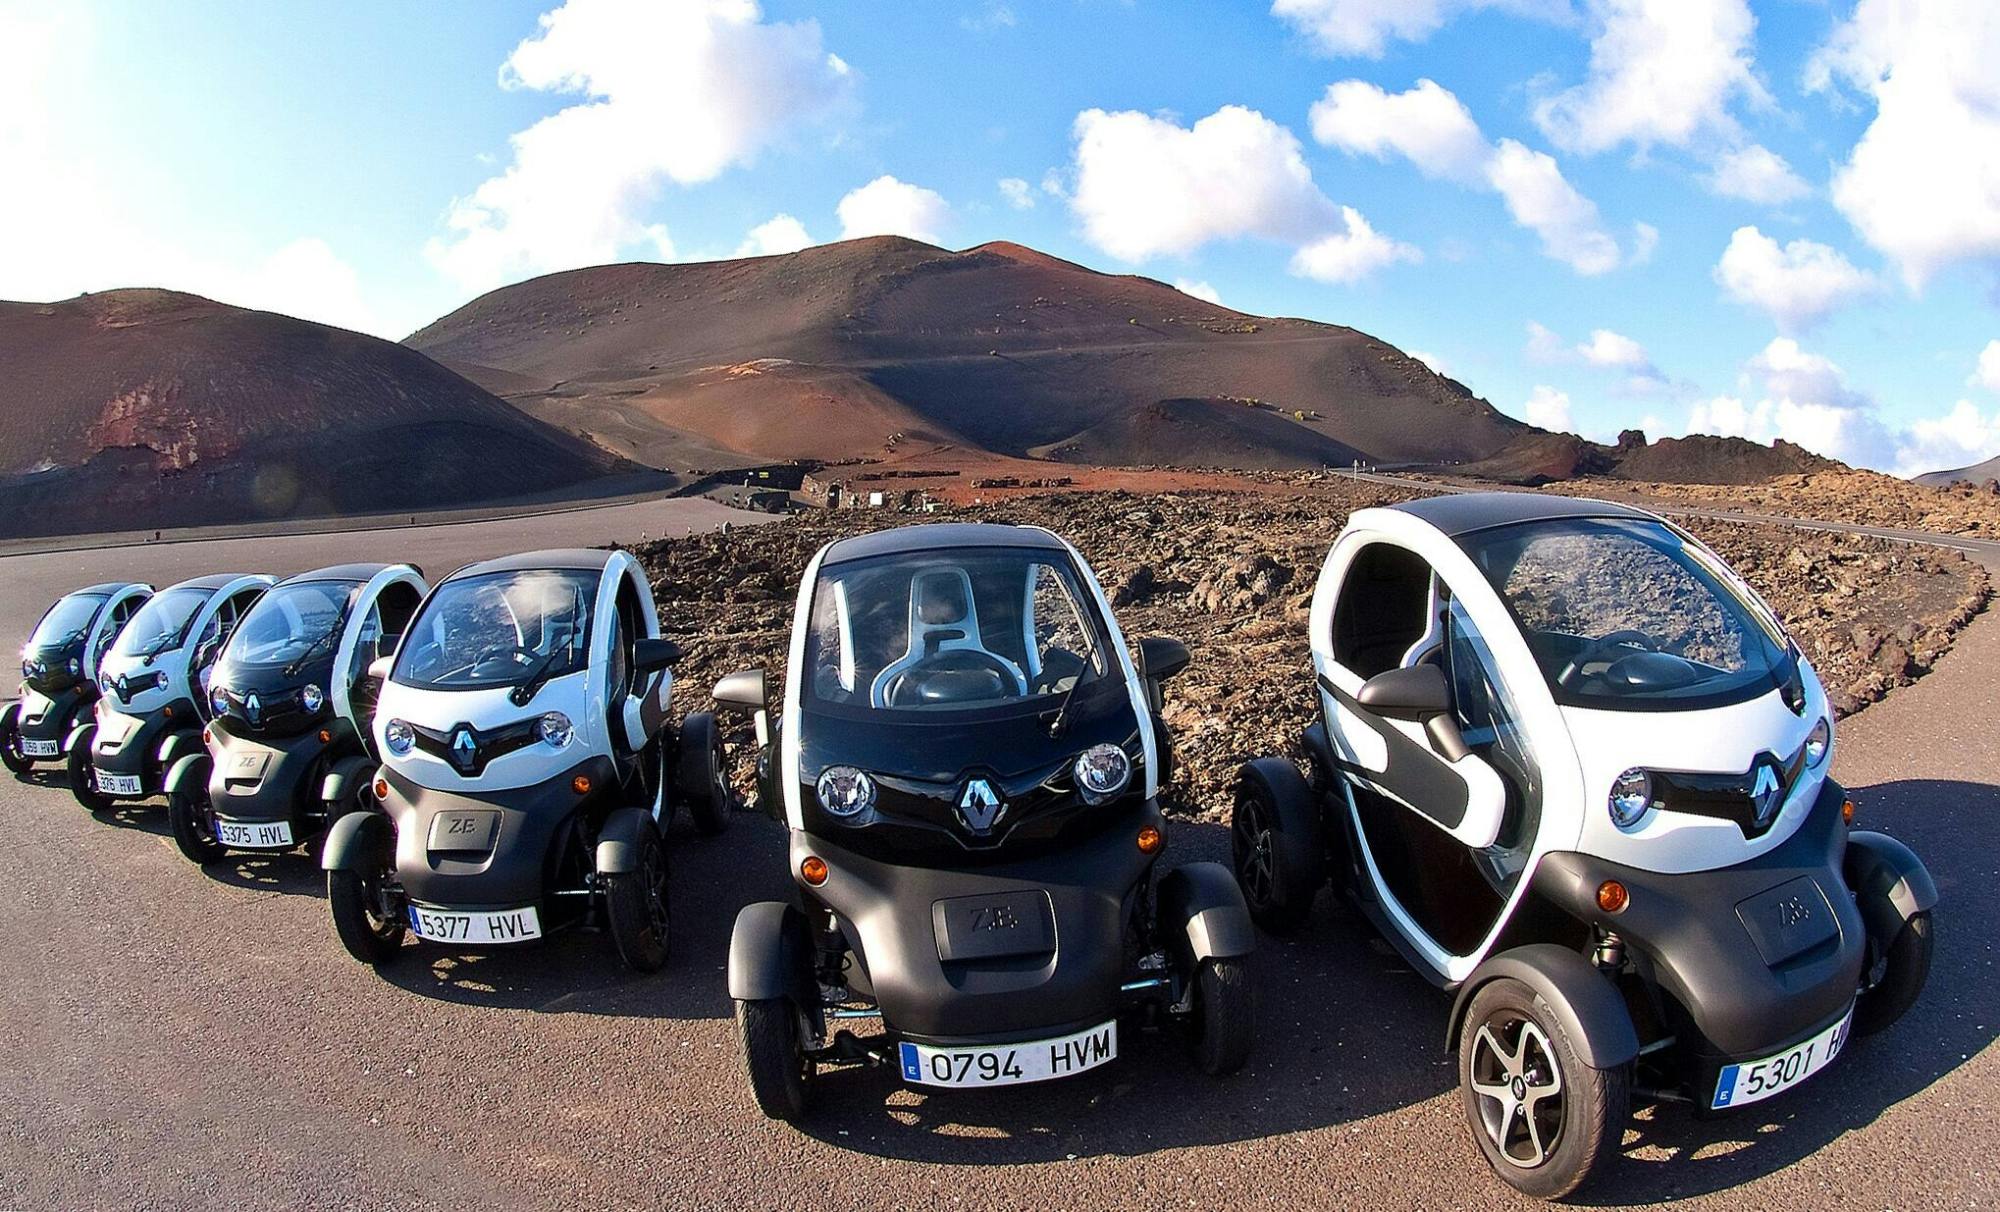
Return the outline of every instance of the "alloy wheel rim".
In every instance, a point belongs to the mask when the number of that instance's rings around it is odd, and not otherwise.
[[[1533,1170],[1546,1162],[1560,1142],[1564,1112],[1564,1080],[1549,1038],[1538,1024],[1522,1016],[1494,1016],[1480,1026],[1474,1038],[1469,1079],[1485,1134],[1501,1157],[1516,1167]]]
[[[1246,797],[1239,806],[1233,822],[1232,841],[1240,880],[1250,899],[1259,904],[1268,904],[1273,890],[1272,838],[1263,804],[1254,794]]]
[[[648,845],[642,858],[641,873],[647,896],[647,909],[650,926],[657,938],[665,939],[669,927],[668,912],[666,901],[666,881],[658,842]]]

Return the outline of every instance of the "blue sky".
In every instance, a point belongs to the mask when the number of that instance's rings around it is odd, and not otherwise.
[[[1626,425],[1789,438],[1849,460],[1909,473],[2000,454],[2000,15],[1984,0],[1296,0],[1235,4],[1102,0],[859,0],[819,6],[778,0],[148,4],[77,0],[61,5],[0,3],[0,298],[50,299],[118,285],[166,285],[398,337],[485,289],[538,272],[613,259],[703,259],[889,229],[959,247],[1009,238],[1106,270],[1146,273],[1243,309],[1351,324],[1425,356],[1509,413],[1607,438]]]

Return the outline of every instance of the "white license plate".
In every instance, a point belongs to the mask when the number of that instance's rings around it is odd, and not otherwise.
[[[1721,1071],[1711,1105],[1712,1109],[1729,1108],[1763,1100],[1798,1085],[1833,1061],[1846,1043],[1852,1017],[1852,1009],[1841,1021],[1810,1039],[1783,1052],[1757,1061],[1726,1066]]]
[[[103,794],[119,796],[138,796],[142,794],[141,775],[115,775],[99,770],[94,773],[97,789]]]
[[[287,848],[295,844],[290,822],[238,822],[218,820],[215,827],[218,842],[225,846],[237,848]]]
[[[418,937],[432,941],[483,944],[519,942],[541,937],[538,915],[535,907],[489,911],[449,911],[413,905],[408,908],[411,925]]]
[[[60,751],[60,743],[54,739],[43,740],[23,738],[20,742],[20,747],[24,756],[31,757],[53,757],[58,755]]]
[[[902,1077],[911,1083],[947,1087],[985,1087],[1035,1082],[1074,1075],[1111,1061],[1117,1054],[1116,1020],[1061,1038],[987,1047],[934,1047],[908,1042],[899,1044]]]

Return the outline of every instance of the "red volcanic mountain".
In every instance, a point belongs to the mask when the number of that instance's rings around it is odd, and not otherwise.
[[[116,290],[52,304],[0,304],[0,536],[69,533],[454,506],[538,494],[589,495],[593,481],[635,468],[591,443],[531,418],[414,350],[360,334],[166,290]]]

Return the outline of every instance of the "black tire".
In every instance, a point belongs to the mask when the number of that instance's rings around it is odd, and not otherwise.
[[[804,1028],[798,1008],[788,998],[737,1000],[736,1015],[748,1079],[758,1107],[769,1118],[794,1124],[804,1118],[811,1104],[816,1066],[804,1051]]]
[[[400,951],[408,924],[401,916],[385,919],[377,914],[377,880],[386,876],[386,872],[371,879],[356,871],[338,868],[327,873],[328,901],[337,935],[347,952],[360,962],[379,967],[393,960]]]
[[[679,733],[676,784],[677,792],[689,808],[692,822],[700,835],[713,836],[726,830],[730,822],[733,798],[728,787],[724,752],[714,716],[706,712],[691,713],[683,723]]]
[[[1855,1012],[1853,1030],[1860,1035],[1872,1035],[1881,1032],[1899,1020],[1913,1005],[1927,980],[1935,945],[1934,925],[1931,910],[1918,913],[1905,922],[1887,949],[1876,962],[1879,972],[1874,982],[1859,997]]]
[[[1294,932],[1307,920],[1321,885],[1325,882],[1324,844],[1315,795],[1291,761],[1267,756],[1247,764],[1239,774],[1231,820],[1232,867],[1254,921],[1268,932],[1281,935]]]
[[[184,856],[197,865],[206,867],[225,858],[229,851],[215,838],[205,772],[202,777],[184,780],[169,797],[168,814],[171,831],[177,847]]]
[[[15,724],[0,726],[0,765],[4,765],[6,770],[18,776],[26,774],[33,768],[34,760],[27,757],[22,749],[19,731]]]
[[[78,737],[66,758],[67,772],[73,796],[81,806],[96,815],[108,811],[117,803],[114,799],[99,792],[96,787],[94,761],[92,755],[96,731],[92,728]]]
[[[1200,962],[1195,976],[1194,1002],[1190,1022],[1190,1044],[1198,1067],[1209,1076],[1222,1076],[1238,1072],[1247,1061],[1253,1045],[1255,1025],[1254,993],[1246,962],[1238,958],[1212,958]]]
[[[1588,1066],[1549,1005],[1523,982],[1501,977],[1478,989],[1468,1010],[1459,1045],[1458,1071],[1462,1100],[1472,1137],[1496,1173],[1512,1187],[1532,1197],[1554,1201],[1577,1191],[1598,1167],[1618,1154],[1629,1113],[1631,1065],[1603,1071]]]
[[[643,974],[660,970],[669,959],[671,918],[667,896],[667,855],[659,832],[648,824],[641,839],[638,868],[631,872],[605,876],[605,905],[609,930],[620,956],[628,967]]]

